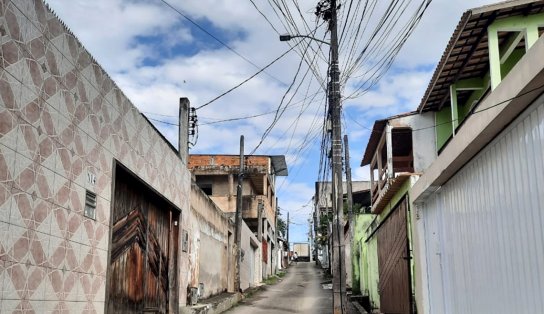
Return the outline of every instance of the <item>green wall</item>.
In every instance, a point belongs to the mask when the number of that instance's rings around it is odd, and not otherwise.
[[[383,212],[379,215],[363,214],[357,215],[355,221],[352,253],[353,277],[353,283],[358,279],[358,288],[361,294],[369,297],[372,308],[379,309],[380,305],[379,288],[378,290],[379,280],[378,249],[376,233],[369,238],[373,230],[375,230],[397,204],[406,196],[411,185],[410,180],[407,180],[387,205]]]
[[[435,113],[436,137],[437,144],[436,142],[437,151],[441,149],[447,141],[453,134],[451,116],[451,110],[449,106],[445,106],[439,111]]]

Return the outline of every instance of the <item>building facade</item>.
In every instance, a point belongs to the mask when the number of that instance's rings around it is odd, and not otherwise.
[[[408,196],[408,192],[417,179],[418,175],[428,167],[436,157],[435,147],[430,139],[434,139],[434,116],[430,114],[421,114],[412,112],[376,121],[360,166],[370,165],[370,188],[371,208],[356,219],[354,253],[358,258],[354,264],[360,269],[359,286],[364,302],[369,311],[378,310],[384,313],[416,313],[415,300],[413,262],[411,236],[411,208]]]
[[[414,205],[414,247],[417,274],[416,293],[419,313],[534,313],[542,311],[544,296],[541,288],[543,263],[542,204],[544,180],[543,148],[544,138],[544,40],[541,35],[544,31],[544,1],[511,1],[469,10],[463,15],[437,68],[418,111],[436,114],[437,158],[425,171],[410,191],[410,199]]]
[[[241,241],[247,244],[242,247],[244,258],[248,253],[250,258],[261,261],[260,267],[246,269],[254,273],[246,278],[253,278],[256,283],[276,273],[278,266],[276,256],[277,247],[276,240],[276,223],[277,201],[275,186],[277,176],[286,176],[288,172],[284,156],[245,156],[245,164],[242,191],[242,218],[248,229],[247,237],[256,237],[256,241]],[[240,171],[240,157],[231,155],[190,155],[189,160],[189,166],[197,184],[210,198],[220,208],[226,213],[234,216],[236,209],[236,202],[238,175]],[[258,252],[254,253],[257,248]]]
[[[0,85],[0,279],[4,288],[0,298],[1,312],[98,312],[139,311],[174,312],[186,301],[186,288],[181,286],[180,274],[185,272],[180,262],[187,257],[178,240],[184,214],[189,209],[190,173],[186,167],[186,153],[171,146],[128,99],[61,21],[39,0],[30,1],[0,1],[1,58]]]
[[[367,297],[368,308],[387,313],[532,313],[541,311],[543,297],[540,278],[542,237],[541,204],[544,169],[542,161],[543,125],[544,64],[542,58],[544,51],[544,1],[509,1],[470,10],[464,13],[440,61],[417,111],[411,113],[376,121],[361,165],[370,165],[372,207],[370,216],[359,217],[355,240],[363,244],[360,249],[361,293]]]

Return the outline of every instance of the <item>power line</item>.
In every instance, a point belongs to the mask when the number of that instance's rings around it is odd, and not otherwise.
[[[471,114],[472,115],[484,112],[491,109],[499,106],[511,101],[529,94],[540,90],[544,88],[544,84],[537,87],[522,93],[518,95],[499,102],[493,105],[478,110],[474,110]],[[425,130],[448,124],[455,122],[457,122],[461,119],[453,119],[451,120],[445,121],[441,123],[431,125],[431,126],[414,129],[406,129],[406,132],[413,132]],[[358,125],[370,131],[379,133],[383,133],[386,131],[380,131],[374,130],[357,122],[354,118],[347,114],[348,117]],[[465,117],[466,118],[469,116]]]
[[[298,42],[298,43],[294,45],[289,49],[264,67],[251,76],[240,83],[233,87],[216,97],[204,104],[198,107],[196,107],[196,111],[204,107],[209,105],[215,101],[219,99],[238,88],[253,78],[261,73],[266,69],[282,58],[295,48],[301,41]]]
[[[219,43],[228,49],[253,66],[258,69],[262,68],[256,64],[252,61],[240,53],[220,39],[211,33],[188,16],[165,0],[159,0],[167,6],[176,12],[181,16],[187,20],[199,29],[211,37]],[[285,85],[285,83],[272,75],[265,72],[266,75]]]

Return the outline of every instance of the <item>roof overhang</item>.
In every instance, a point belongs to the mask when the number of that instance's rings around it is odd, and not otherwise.
[[[288,176],[288,168],[286,162],[285,156],[283,155],[276,155],[274,156],[270,156],[273,170],[273,173],[277,176]]]
[[[372,206],[371,210],[372,214],[380,214],[384,210],[386,206],[393,198],[396,194],[402,187],[405,182],[410,178],[412,174],[408,173],[399,173],[395,178],[389,179],[385,186],[381,191],[376,201]]]
[[[449,89],[452,84],[459,80],[482,77],[489,71],[488,43],[487,28],[496,20],[515,16],[536,14],[544,12],[544,1],[524,0],[513,0],[468,10],[462,16],[439,62],[426,91],[418,108],[418,112],[433,111],[440,110],[449,100]],[[507,34],[499,34],[499,45],[508,39]]]

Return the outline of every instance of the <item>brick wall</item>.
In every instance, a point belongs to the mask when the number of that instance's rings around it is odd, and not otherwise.
[[[240,159],[239,156],[227,155],[191,155],[189,159],[189,168],[192,169],[196,167],[203,166],[218,166],[235,167],[239,167],[240,163]],[[245,161],[246,166],[261,166],[268,167],[270,158],[265,156],[246,156]]]

